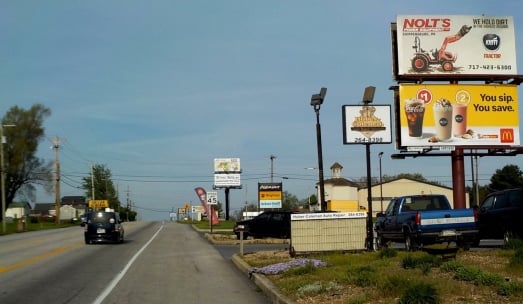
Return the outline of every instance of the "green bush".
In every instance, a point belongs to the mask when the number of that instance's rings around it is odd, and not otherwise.
[[[360,287],[371,287],[376,285],[378,281],[378,277],[375,269],[369,266],[361,266],[354,269],[349,270],[348,277],[349,277],[349,281],[356,285]]]
[[[398,303],[401,304],[436,304],[440,303],[440,299],[436,288],[429,284],[424,282],[420,282],[415,284],[407,289],[404,293],[400,299]]]
[[[480,272],[476,278],[475,282],[477,285],[488,286],[496,286],[500,285],[504,282],[504,278],[501,275],[492,273]]]
[[[389,258],[396,257],[397,255],[397,251],[394,249],[387,247],[386,247],[379,251],[378,255],[381,259],[385,258]]]
[[[523,283],[521,282],[516,281],[513,281],[509,282],[505,282],[498,288],[497,292],[499,295],[506,296],[514,296],[519,295],[523,293]]]
[[[505,249],[519,249],[523,248],[523,240],[519,239],[510,239],[504,246]]]
[[[481,271],[478,268],[474,267],[463,267],[456,269],[456,270],[454,278],[458,280],[465,281],[469,282],[476,281],[476,278],[480,275]]]
[[[422,268],[433,267],[439,267],[441,264],[441,258],[427,253],[420,253],[416,254],[409,254],[403,258],[402,263],[402,267],[405,269],[414,269],[418,267]]]
[[[514,254],[515,255],[510,258],[510,263],[509,261],[510,266],[513,266],[518,267],[523,266],[523,248],[517,248]]]
[[[445,272],[454,272],[458,270],[459,268],[463,268],[464,266],[462,263],[454,260],[455,261],[450,261],[443,263],[440,267],[441,270]]]

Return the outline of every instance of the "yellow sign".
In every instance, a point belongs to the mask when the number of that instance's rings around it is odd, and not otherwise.
[[[259,194],[259,199],[262,200],[281,200],[282,198],[282,192],[280,191],[260,191]]]
[[[504,145],[516,146],[520,144],[517,86],[513,85],[419,85],[405,84],[400,86],[399,102],[396,113],[399,118],[400,136],[400,147],[453,146],[481,146]]]
[[[92,208],[107,208],[109,207],[108,200],[89,200],[89,207]]]

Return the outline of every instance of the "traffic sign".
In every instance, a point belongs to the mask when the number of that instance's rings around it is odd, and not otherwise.
[[[217,205],[217,192],[211,191],[213,192],[207,192],[207,204],[212,205]]]

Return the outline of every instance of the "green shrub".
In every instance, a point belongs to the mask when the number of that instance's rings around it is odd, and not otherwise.
[[[523,248],[523,240],[519,239],[510,239],[504,246],[505,249],[519,249]]]
[[[378,281],[378,277],[376,271],[372,267],[368,266],[361,266],[356,268],[349,271],[348,275],[349,281],[356,285],[360,287],[371,287],[376,285]]]
[[[514,296],[519,295],[523,293],[523,282],[511,281],[510,282],[506,282],[502,284],[501,285],[496,292],[500,295],[505,296]]]
[[[426,269],[428,267],[439,267],[441,264],[441,258],[427,253],[420,253],[418,254],[409,254],[403,258],[402,263],[402,267],[405,269],[413,269],[417,267],[422,267]]]
[[[381,259],[386,258],[390,258],[395,257],[397,256],[397,252],[395,249],[387,247],[386,247],[379,251],[379,254],[378,254]]]
[[[398,303],[401,304],[436,304],[440,303],[439,293],[438,295],[437,289],[430,284],[424,282],[420,282],[415,284],[407,289],[404,293],[400,299]]]
[[[510,258],[510,263],[509,261],[510,266],[514,266],[516,267],[523,266],[523,248],[517,248],[514,254],[515,255]]]
[[[480,272],[477,276],[475,282],[477,285],[488,286],[496,286],[500,285],[504,282],[504,278],[501,275],[497,274],[482,272]]]
[[[456,269],[456,270],[454,278],[458,280],[465,281],[469,282],[476,281],[476,278],[480,275],[481,271],[478,268],[474,267],[463,267]]]
[[[464,266],[462,263],[454,260],[455,261],[450,261],[443,263],[440,267],[441,270],[445,272],[454,272],[458,270],[459,268],[463,268]]]

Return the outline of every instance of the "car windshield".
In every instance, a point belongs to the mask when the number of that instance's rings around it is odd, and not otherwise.
[[[104,223],[109,222],[114,223],[115,219],[115,214],[111,212],[93,212],[88,215],[88,221],[92,223]]]

